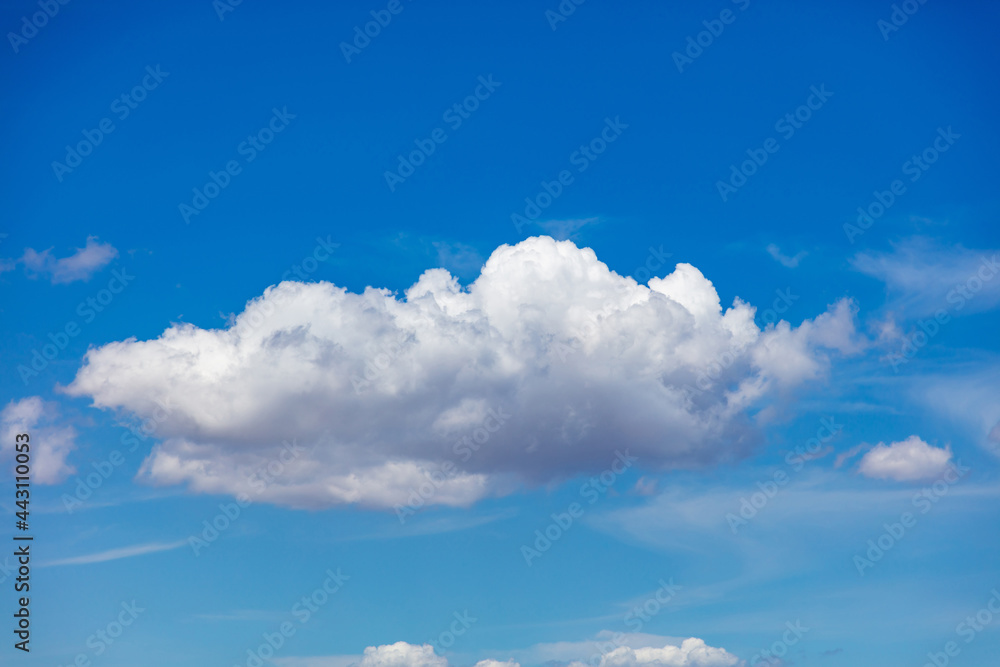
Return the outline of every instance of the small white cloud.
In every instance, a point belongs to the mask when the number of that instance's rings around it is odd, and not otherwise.
[[[359,667],[448,667],[448,660],[441,656],[436,655],[431,644],[415,645],[400,641],[394,644],[365,648],[363,657],[359,663]]]
[[[118,251],[111,244],[98,242],[97,237],[91,236],[86,239],[85,247],[76,249],[75,253],[63,258],[54,258],[52,248],[39,252],[31,248],[26,249],[21,259],[28,271],[34,274],[49,276],[53,284],[63,284],[80,280],[86,281],[95,273],[111,262],[118,255]]]
[[[771,242],[766,249],[770,256],[787,268],[796,268],[800,262],[808,253],[805,251],[800,251],[795,255],[790,257],[781,253],[779,246]]]
[[[530,664],[563,663],[570,667],[732,667],[745,665],[739,658],[723,649],[709,646],[700,638],[669,637],[643,633],[626,633],[603,630],[592,639],[572,642],[558,642],[538,644],[529,649],[514,653],[520,662]]]
[[[0,414],[0,458],[13,458],[15,453],[15,435],[28,434],[30,438],[31,473],[32,481],[41,484],[59,484],[70,474],[75,473],[76,469],[66,463],[66,458],[76,447],[76,430],[71,427],[59,427],[52,424],[56,414],[55,403],[45,403],[38,395],[9,403]]]
[[[680,646],[669,645],[634,649],[626,646],[620,647],[603,655],[598,667],[734,667],[740,663],[739,658],[723,649],[707,646],[703,640],[696,638],[683,639]],[[587,667],[587,663],[571,663],[571,667]]]
[[[880,443],[864,455],[859,465],[859,471],[865,476],[882,479],[893,479],[899,481],[911,481],[929,479],[939,476],[947,469],[952,456],[950,446],[943,449],[933,447],[914,434],[905,440],[887,445]]]

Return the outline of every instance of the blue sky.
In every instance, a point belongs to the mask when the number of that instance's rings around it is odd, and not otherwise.
[[[979,3],[761,3],[751,0],[671,5],[523,2],[456,7],[424,0],[368,3],[60,3],[8,2],[2,10],[3,219],[0,223],[0,443],[5,531],[13,531],[13,435],[29,431],[34,449],[31,657],[5,644],[2,664],[189,665],[253,665],[267,636],[292,628],[262,663],[284,667],[471,666],[487,659],[528,665],[776,665],[991,664],[1000,647],[997,510],[1000,439],[997,153],[995,7]],[[0,560],[4,609],[15,605],[10,561]],[[95,638],[122,618],[131,621],[111,644]]]

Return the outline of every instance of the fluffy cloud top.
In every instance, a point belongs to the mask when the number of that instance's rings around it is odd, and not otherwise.
[[[28,247],[20,260],[31,273],[48,275],[54,284],[65,283],[88,279],[118,256],[118,251],[111,244],[98,242],[96,237],[87,237],[85,247],[76,249],[75,253],[63,258],[54,258],[51,248],[40,252]]]
[[[939,476],[947,469],[952,456],[950,446],[943,449],[933,447],[914,434],[905,440],[887,445],[881,443],[866,453],[859,465],[859,471],[865,476],[883,479],[887,478],[902,481],[908,481],[928,479]]]
[[[433,648],[430,644],[414,645],[402,641],[394,644],[366,648],[363,657],[358,664],[359,667],[447,667],[449,662],[446,658],[436,655]]]
[[[734,667],[744,664],[741,660],[724,649],[707,646],[703,640],[696,638],[688,638],[681,641],[679,646],[670,644],[662,646],[632,648],[628,646],[621,646],[594,655],[591,662],[572,661],[568,667],[658,667]],[[362,659],[356,663],[357,667],[449,667],[448,659],[435,654],[433,647],[429,644],[419,645],[398,642],[394,644],[366,648]],[[512,659],[505,661],[486,659],[476,663],[474,667],[520,667],[519,663]]]
[[[620,647],[603,655],[598,667],[733,667],[740,664],[740,659],[723,649],[707,646],[703,640],[696,638],[687,638],[679,646],[667,645],[660,648],[652,647],[635,649],[625,646]],[[572,663],[571,667],[590,667],[585,663]]]
[[[126,340],[90,350],[68,393],[92,398],[95,406],[124,411],[144,420],[158,413],[160,443],[151,453],[139,474],[155,484],[187,483],[193,491],[254,494],[254,498],[304,508],[350,502],[382,507],[406,503],[432,472],[438,481],[430,502],[461,506],[521,482],[537,483],[607,468],[618,450],[628,449],[645,468],[695,467],[743,456],[759,439],[748,410],[805,380],[822,376],[829,363],[824,348],[852,352],[857,346],[852,305],[845,301],[796,328],[783,321],[762,331],[754,323],[754,308],[738,299],[724,312],[713,284],[691,265],[679,263],[673,273],[643,285],[610,271],[589,249],[541,236],[495,250],[474,282],[465,289],[444,269],[427,270],[401,299],[385,289],[368,288],[358,295],[330,283],[281,283],[250,302],[229,328],[208,330],[188,324],[174,325],[153,341]],[[305,452],[284,464],[264,490],[250,486],[250,475],[278,458],[282,442],[294,438]]]
[[[17,401],[11,401],[0,413],[0,458],[11,459],[15,456],[15,438],[17,434],[27,433],[30,437],[31,475],[34,482],[41,484],[58,484],[70,474],[75,473],[75,468],[66,463],[67,455],[75,449],[76,430],[71,427],[60,427],[51,425],[54,416],[54,404],[45,404],[38,395]]]

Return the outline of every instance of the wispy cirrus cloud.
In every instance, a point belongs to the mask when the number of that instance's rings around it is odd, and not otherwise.
[[[23,263],[30,277],[35,278],[40,276],[49,278],[53,284],[65,284],[77,281],[87,281],[97,272],[110,263],[119,253],[111,244],[99,242],[95,236],[88,236],[85,245],[66,257],[58,258],[54,256],[52,248],[40,251],[28,247],[16,263],[12,261],[0,262],[0,271],[12,269],[18,263]]]
[[[994,355],[979,355],[973,361],[963,364],[942,365],[937,371],[912,378],[909,383],[908,394],[923,408],[940,416],[949,422],[954,429],[980,443],[995,454],[1000,455],[1000,388],[996,380],[1000,371],[1000,360]]]
[[[1000,251],[993,249],[972,250],[961,245],[947,246],[929,237],[912,237],[893,244],[890,252],[869,251],[858,253],[849,261],[856,270],[885,283],[888,297],[886,308],[901,318],[925,317],[941,310],[947,311],[951,315],[960,315],[989,310],[1000,304]]]
[[[547,234],[558,240],[572,240],[576,238],[579,231],[585,227],[599,223],[599,217],[590,217],[592,218],[548,220],[535,222],[538,227]]]
[[[187,545],[187,540],[180,540],[175,542],[163,543],[148,543],[113,549],[91,554],[49,561],[42,563],[41,567],[49,567],[90,564],[105,562],[176,549]]]
[[[800,262],[808,253],[805,251],[800,251],[793,256],[789,256],[782,253],[778,245],[771,242],[766,249],[770,256],[784,266],[788,268],[796,268]]]

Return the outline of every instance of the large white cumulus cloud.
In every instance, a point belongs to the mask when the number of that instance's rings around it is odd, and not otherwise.
[[[229,328],[208,330],[185,324],[174,325],[153,341],[126,340],[91,350],[67,392],[143,419],[156,418],[162,443],[151,452],[140,473],[155,484],[187,483],[195,491],[234,493],[256,491],[260,499],[302,508],[344,503],[386,506],[402,503],[446,461],[453,464],[431,502],[460,506],[523,481],[535,483],[609,466],[616,450],[629,450],[647,468],[693,467],[741,456],[758,438],[748,410],[790,386],[822,374],[828,362],[822,348],[849,351],[856,346],[852,306],[845,301],[794,329],[785,322],[762,331],[753,323],[754,308],[738,299],[725,311],[711,282],[690,264],[678,264],[674,272],[643,285],[610,271],[590,249],[540,236],[495,250],[475,282],[463,289],[445,269],[427,270],[401,299],[386,290],[369,288],[357,295],[329,283],[282,283],[250,302]],[[282,442],[294,439],[304,453],[287,459],[263,490],[247,476],[277,457]]]

